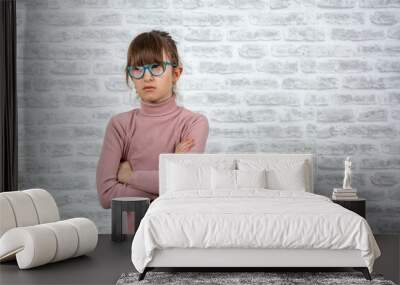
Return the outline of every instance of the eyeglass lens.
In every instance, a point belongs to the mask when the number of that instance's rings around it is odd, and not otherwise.
[[[152,64],[150,65],[138,66],[134,66],[131,70],[131,75],[135,78],[140,78],[145,75],[144,74],[146,69],[149,69],[150,73],[154,76],[160,76],[165,70],[165,68],[163,64]]]

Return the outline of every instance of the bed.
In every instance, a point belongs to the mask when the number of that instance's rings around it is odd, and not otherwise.
[[[160,267],[233,267],[242,269],[246,267],[350,267],[362,271],[366,279],[371,280],[370,273],[373,269],[373,263],[380,255],[380,251],[369,226],[365,219],[333,202],[325,196],[314,194],[313,183],[314,179],[313,160],[312,154],[272,154],[264,153],[242,154],[161,154],[159,160],[159,183],[160,196],[153,201],[141,222],[133,239],[131,255],[133,264],[140,274],[139,280],[143,279],[147,271]]]

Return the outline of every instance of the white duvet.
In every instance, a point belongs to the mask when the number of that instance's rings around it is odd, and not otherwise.
[[[166,193],[152,202],[135,235],[132,245],[132,261],[136,269],[141,273],[152,259],[154,250],[173,247],[186,248],[190,247],[199,248],[266,248],[339,249],[359,249],[367,267],[372,272],[374,260],[380,256],[380,252],[367,221],[358,215],[334,203],[327,197],[306,192],[252,189],[227,193],[219,193],[218,197],[204,193],[200,195],[197,191],[187,191]]]

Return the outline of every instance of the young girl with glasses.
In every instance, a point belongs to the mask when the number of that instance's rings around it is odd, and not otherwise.
[[[128,85],[132,81],[140,100],[140,107],[113,116],[108,123],[97,168],[96,176],[97,190],[102,208],[110,208],[112,198],[130,196],[147,197],[152,200],[158,197],[159,189],[158,185],[159,181],[158,165],[160,153],[200,153],[204,152],[209,130],[208,119],[203,115],[189,110],[176,104],[175,85],[183,70],[178,54],[175,42],[168,33],[154,30],[153,31],[140,34],[130,43],[128,50],[126,73],[126,80]]]

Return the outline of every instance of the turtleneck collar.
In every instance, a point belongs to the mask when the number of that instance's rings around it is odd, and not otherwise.
[[[163,116],[173,112],[177,110],[178,108],[177,104],[176,103],[176,95],[173,95],[164,101],[159,103],[155,103],[145,102],[141,99],[140,102],[141,107],[139,112],[143,115],[148,116]]]

